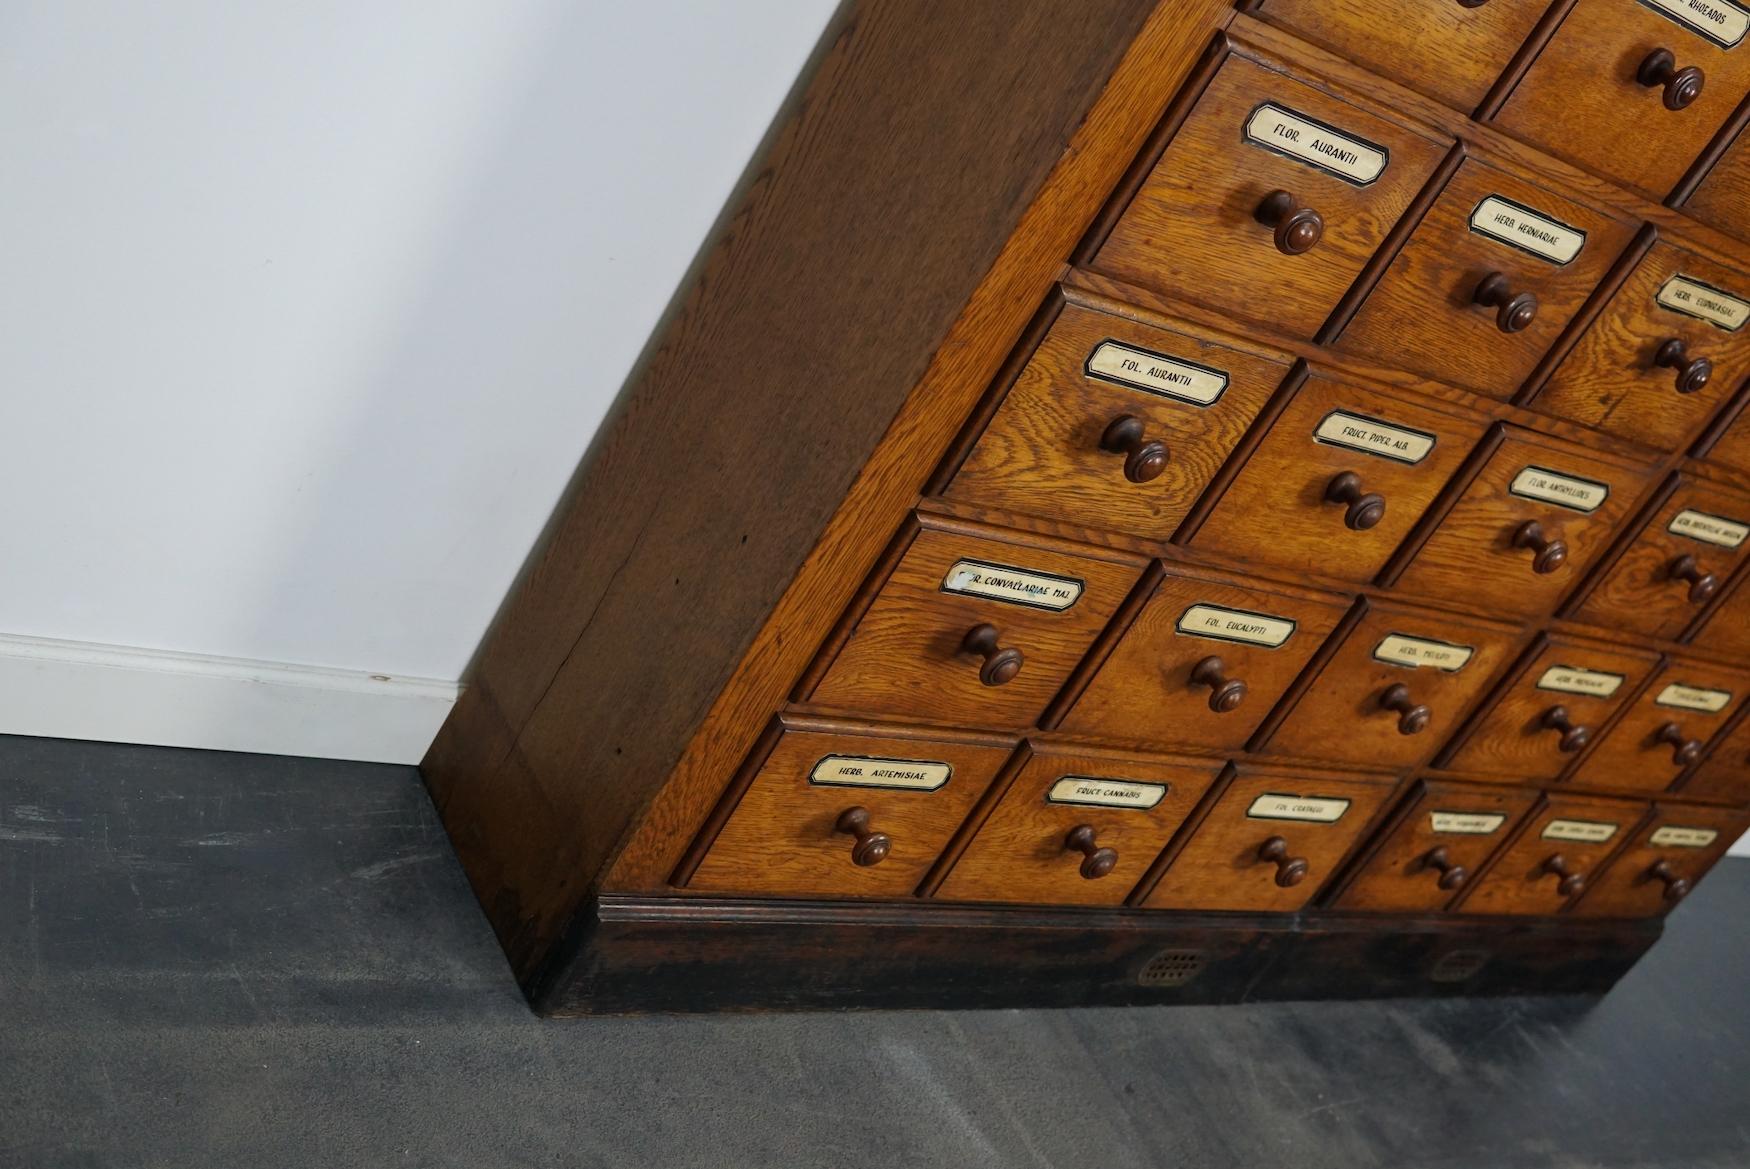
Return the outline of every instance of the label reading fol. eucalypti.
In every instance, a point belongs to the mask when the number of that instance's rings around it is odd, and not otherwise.
[[[1509,488],[1510,494],[1553,504],[1584,513],[1594,512],[1607,501],[1610,489],[1607,484],[1563,474],[1535,466],[1527,466],[1516,475]]]
[[[1656,303],[1670,310],[1702,320],[1728,331],[1737,332],[1750,318],[1750,303],[1711,286],[1678,274],[1669,278],[1656,294]]]
[[[1182,634],[1254,645],[1275,649],[1284,644],[1295,632],[1296,622],[1291,619],[1197,603],[1186,609],[1176,623],[1176,630]]]
[[[1622,675],[1557,665],[1548,668],[1539,679],[1536,688],[1605,699],[1611,698],[1625,681]]]
[[[1685,510],[1678,513],[1666,527],[1669,532],[1707,543],[1731,549],[1739,548],[1750,535],[1750,525],[1692,510]]]
[[[1474,647],[1412,637],[1394,633],[1383,638],[1372,653],[1376,660],[1412,668],[1431,667],[1447,672],[1457,672],[1467,664],[1474,654]]]
[[[959,560],[948,570],[941,587],[944,591],[1053,611],[1067,610],[1076,603],[1085,588],[1083,582],[1077,579],[971,560]]]
[[[1713,689],[1693,687],[1679,683],[1670,683],[1655,698],[1655,705],[1715,714],[1722,711],[1731,703],[1732,692]]]
[[[1750,29],[1750,13],[1731,0],[1642,0],[1650,7],[1722,47],[1731,48],[1737,45]]]
[[[1648,843],[1654,847],[1703,848],[1713,844],[1718,836],[1718,831],[1711,829],[1671,825],[1659,828],[1649,838]]]
[[[1498,195],[1490,195],[1482,200],[1472,212],[1469,222],[1472,230],[1559,265],[1567,265],[1578,255],[1585,243],[1586,232]]]
[[[1541,834],[1542,839],[1583,843],[1602,843],[1608,841],[1616,834],[1618,827],[1617,823],[1567,819],[1557,819],[1549,822]]]
[[[1245,124],[1244,134],[1249,141],[1317,168],[1355,185],[1368,185],[1379,177],[1388,163],[1389,153],[1385,147],[1337,130],[1308,116],[1268,103],[1255,110]]]
[[[1435,435],[1393,425],[1360,415],[1334,410],[1322,420],[1315,430],[1314,437],[1318,441],[1409,464],[1420,463],[1432,450],[1436,441]]]
[[[831,755],[821,758],[810,774],[809,782],[816,785],[891,788],[921,791],[934,791],[946,785],[951,778],[952,769],[949,763],[903,759]]]
[[[1117,780],[1072,775],[1059,778],[1048,791],[1047,799],[1049,803],[1145,810],[1157,806],[1167,793],[1169,787],[1164,784]]]
[[[1257,797],[1248,809],[1247,815],[1252,818],[1302,821],[1320,823],[1334,823],[1344,815],[1351,803],[1349,799],[1269,793]]]
[[[1504,824],[1506,817],[1504,813],[1476,813],[1441,811],[1436,810],[1430,813],[1432,831],[1439,834],[1488,835],[1494,833]]]
[[[1220,370],[1183,361],[1108,339],[1097,346],[1087,360],[1086,371],[1091,376],[1147,392],[1202,406],[1212,405],[1222,396],[1229,384],[1229,376]]]

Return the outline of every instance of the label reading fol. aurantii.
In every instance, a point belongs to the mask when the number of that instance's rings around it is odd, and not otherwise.
[[[1612,697],[1626,679],[1622,675],[1558,665],[1547,669],[1536,684],[1538,689],[1555,691],[1605,699]]]
[[[1395,633],[1384,637],[1372,653],[1376,660],[1412,668],[1431,667],[1447,672],[1457,672],[1467,664],[1474,654],[1474,647],[1417,638]]]
[[[1731,549],[1739,548],[1750,535],[1750,527],[1742,523],[1692,510],[1685,510],[1678,513],[1667,526],[1667,531],[1703,542]]]
[[[1542,839],[1583,843],[1602,843],[1608,841],[1616,834],[1618,827],[1617,823],[1569,819],[1557,819],[1549,822],[1541,834]]]
[[[1267,102],[1255,110],[1245,123],[1244,134],[1251,142],[1317,168],[1355,185],[1366,185],[1375,181],[1386,167],[1390,155],[1385,147],[1337,130],[1315,119]]]
[[[1730,0],[1642,0],[1650,7],[1718,45],[1727,48],[1735,47],[1750,29],[1750,12]]]
[[[1699,281],[1677,274],[1669,278],[1655,295],[1657,303],[1670,310],[1702,320],[1728,331],[1737,332],[1750,318],[1750,303]]]
[[[1334,410],[1322,420],[1314,431],[1314,437],[1318,441],[1410,464],[1419,463],[1432,451],[1436,441],[1436,436],[1424,432],[1396,426],[1360,415]]]
[[[1156,807],[1168,792],[1168,785],[1162,784],[1069,775],[1058,779],[1047,792],[1047,799],[1049,803],[1145,810]]]
[[[1585,243],[1586,232],[1499,195],[1490,195],[1482,200],[1472,212],[1469,223],[1472,230],[1559,265],[1567,265],[1578,255]]]
[[[809,781],[813,785],[889,788],[920,791],[935,791],[946,785],[952,776],[952,766],[945,762],[837,755],[831,755],[821,758],[810,774]]]
[[[1594,512],[1606,502],[1610,491],[1609,484],[1572,476],[1535,466],[1527,466],[1516,475],[1509,487],[1510,494],[1550,503],[1584,513]]]
[[[1086,371],[1090,376],[1147,392],[1202,406],[1209,406],[1218,401],[1228,387],[1229,377],[1224,371],[1184,361],[1107,339],[1096,346],[1086,362]]]
[[[1494,833],[1505,823],[1506,817],[1504,813],[1476,813],[1441,811],[1436,810],[1430,813],[1432,831],[1439,834],[1488,835]]]
[[[1659,828],[1649,838],[1648,843],[1654,847],[1702,848],[1711,845],[1718,837],[1718,831],[1711,829],[1670,825]]]
[[[1342,817],[1350,806],[1350,799],[1268,793],[1256,798],[1248,809],[1247,817],[1255,818],[1302,821],[1320,823],[1334,823]]]
[[[1176,630],[1182,634],[1261,646],[1270,649],[1279,648],[1294,634],[1297,624],[1291,619],[1203,604],[1195,604],[1186,609],[1176,623]]]
[[[1054,611],[1063,611],[1074,605],[1083,592],[1084,583],[1078,579],[971,560],[959,560],[948,570],[941,587],[943,591]]]
[[[1655,705],[1715,714],[1724,710],[1732,700],[1732,692],[1714,689],[1694,687],[1674,682],[1666,686],[1655,698]]]

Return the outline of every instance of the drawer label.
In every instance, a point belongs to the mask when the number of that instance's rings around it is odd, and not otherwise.
[[[1750,526],[1724,518],[1692,510],[1685,510],[1678,513],[1667,526],[1668,532],[1730,549],[1737,549],[1750,535]]]
[[[1116,780],[1093,777],[1069,775],[1059,779],[1048,790],[1047,803],[1114,808],[1151,809],[1160,803],[1169,790],[1166,784]]]
[[[1229,375],[1223,371],[1170,357],[1113,340],[1106,340],[1097,345],[1086,361],[1085,372],[1091,377],[1200,406],[1211,406],[1220,399],[1228,387]]]
[[[1307,796],[1287,794],[1268,793],[1255,798],[1246,814],[1251,818],[1301,821],[1319,823],[1333,823],[1341,819],[1351,804],[1350,800],[1342,798]]]
[[[1750,13],[1731,0],[1642,0],[1647,6],[1725,48],[1735,47],[1750,30]]]
[[[809,777],[810,784],[825,786],[848,786],[927,791],[936,791],[948,783],[952,774],[952,765],[944,762],[889,758],[831,755],[819,759]]]
[[[1447,672],[1457,672],[1469,663],[1475,651],[1473,647],[1393,633],[1382,639],[1372,652],[1375,660],[1413,668],[1428,666]]]
[[[1431,811],[1430,817],[1432,830],[1438,834],[1488,835],[1497,831],[1506,821],[1505,813],[1476,813],[1441,811]]]
[[[1084,590],[1084,582],[1079,579],[1031,571],[973,560],[960,560],[950,567],[941,587],[943,591],[1052,611],[1065,611],[1075,604]]]
[[[1572,819],[1556,819],[1549,822],[1541,834],[1542,839],[1583,843],[1603,843],[1613,838],[1619,827],[1617,823]]]
[[[1670,310],[1705,321],[1727,331],[1736,332],[1750,319],[1750,303],[1702,282],[1677,274],[1669,278],[1656,294],[1656,303]]]
[[[1314,167],[1357,186],[1371,185],[1382,174],[1389,160],[1389,152],[1385,147],[1343,132],[1308,116],[1265,102],[1251,114],[1244,126],[1244,135],[1250,142]]]
[[[1176,623],[1176,631],[1181,634],[1261,646],[1270,649],[1280,648],[1294,633],[1298,625],[1295,620],[1258,613],[1203,604],[1195,604],[1186,609]]]
[[[1419,463],[1430,454],[1436,444],[1436,435],[1397,426],[1361,415],[1335,410],[1322,420],[1314,431],[1314,437],[1318,441],[1409,464]]]
[[[1655,698],[1655,705],[1716,714],[1724,710],[1733,699],[1730,691],[1693,687],[1679,683],[1670,683]]]
[[[1509,487],[1510,494],[1522,497],[1555,504],[1562,507],[1588,514],[1594,512],[1607,501],[1610,491],[1609,484],[1563,474],[1536,466],[1527,466],[1516,475]]]
[[[1625,681],[1624,675],[1557,665],[1547,669],[1537,683],[1537,688],[1603,699],[1611,698]]]
[[[1648,843],[1655,847],[1702,848],[1714,843],[1719,834],[1717,830],[1702,828],[1671,825],[1659,828],[1650,837]]]
[[[1559,265],[1566,265],[1578,256],[1586,240],[1586,232],[1499,195],[1491,195],[1484,198],[1472,212],[1469,222],[1471,230]]]

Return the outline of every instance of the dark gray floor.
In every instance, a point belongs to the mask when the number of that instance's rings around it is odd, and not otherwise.
[[[540,1022],[525,1012],[412,769],[0,738],[0,1166],[68,1166],[647,1166],[1249,1166],[1319,1167],[1738,1166],[1750,1164],[1750,1023],[1744,1012],[1750,969],[1750,862],[1732,860],[1679,911],[1656,952],[1604,1001],[1522,1000],[1070,1011],[832,1015]]]

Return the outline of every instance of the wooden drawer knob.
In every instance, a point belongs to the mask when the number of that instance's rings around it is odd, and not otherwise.
[[[1091,825],[1083,824],[1075,827],[1066,836],[1064,848],[1065,852],[1081,852],[1084,857],[1079,868],[1080,875],[1085,879],[1099,879],[1111,874],[1118,861],[1118,853],[1113,848],[1097,846],[1095,829]]]
[[[1301,205],[1293,193],[1278,188],[1266,195],[1254,212],[1258,222],[1273,228],[1275,245],[1281,253],[1292,256],[1307,253],[1321,241],[1324,223],[1321,216],[1316,210]]]
[[[1280,887],[1292,887],[1302,882],[1311,870],[1306,858],[1289,856],[1287,841],[1282,836],[1272,836],[1262,843],[1257,854],[1261,861],[1275,863],[1277,870],[1273,880]]]
[[[1665,884],[1664,899],[1673,903],[1680,900],[1691,890],[1691,882],[1678,874],[1666,860],[1659,859],[1647,871],[1648,879],[1657,879]]]
[[[1669,110],[1680,111],[1692,104],[1702,93],[1706,75],[1696,66],[1677,67],[1674,54],[1667,48],[1658,48],[1649,53],[1637,70],[1636,80],[1642,85],[1650,88],[1663,87],[1662,103]]]
[[[1694,763],[1701,755],[1704,745],[1700,740],[1687,738],[1678,724],[1674,722],[1665,722],[1653,736],[1656,743],[1669,745],[1673,748],[1672,759],[1674,765],[1683,767]]]
[[[1479,8],[1488,3],[1488,0],[1456,0],[1461,7],[1469,9]]]
[[[1585,889],[1585,879],[1583,874],[1571,870],[1564,856],[1557,852],[1546,858],[1541,867],[1541,872],[1546,875],[1553,875],[1559,878],[1558,891],[1563,897],[1573,897]]]
[[[1166,468],[1169,461],[1169,450],[1162,441],[1146,439],[1142,420],[1134,415],[1126,414],[1113,419],[1104,430],[1099,446],[1107,452],[1125,455],[1124,472],[1127,481],[1140,484],[1155,480]]]
[[[1381,694],[1379,701],[1381,708],[1398,714],[1398,732],[1406,736],[1419,734],[1427,728],[1433,715],[1429,706],[1414,703],[1408,686],[1403,683],[1394,683]]]
[[[1693,554],[1685,553],[1672,560],[1668,566],[1668,574],[1671,579],[1689,582],[1688,599],[1694,603],[1703,603],[1712,598],[1717,591],[1719,582],[1715,575],[1702,569]]]
[[[1423,859],[1424,866],[1441,873],[1437,883],[1439,888],[1448,891],[1457,889],[1463,885],[1468,878],[1468,870],[1452,862],[1445,847],[1436,847],[1426,854]]]
[[[1532,567],[1537,574],[1546,575],[1559,570],[1566,562],[1569,548],[1561,538],[1547,538],[1539,521],[1526,521],[1515,530],[1511,542],[1514,549],[1531,549],[1534,553]]]
[[[1703,389],[1709,382],[1713,369],[1712,361],[1704,357],[1689,357],[1686,344],[1681,338],[1671,338],[1662,342],[1655,353],[1655,366],[1662,368],[1670,368],[1676,370],[1675,387],[1678,393],[1688,395]]]
[[[1363,531],[1375,527],[1386,515],[1386,501],[1381,494],[1364,492],[1360,476],[1354,471],[1343,471],[1333,477],[1327,485],[1324,497],[1327,502],[1346,506],[1344,522],[1349,530]]]
[[[985,686],[1001,686],[1013,680],[1019,673],[1024,663],[1024,656],[1021,650],[1013,647],[999,647],[1000,632],[995,625],[983,623],[972,628],[964,637],[962,645],[964,651],[984,658],[978,675]]]
[[[1565,753],[1575,753],[1583,749],[1589,741],[1591,732],[1587,726],[1573,724],[1564,705],[1556,705],[1551,707],[1543,713],[1540,720],[1542,727],[1560,732],[1559,750]]]
[[[1496,325],[1501,332],[1511,334],[1526,329],[1535,319],[1539,303],[1536,296],[1528,291],[1512,293],[1507,277],[1499,271],[1487,274],[1473,292],[1473,302],[1481,306],[1497,308]]]
[[[862,806],[854,806],[841,812],[835,824],[835,832],[851,835],[855,838],[851,851],[852,862],[861,867],[869,867],[878,864],[888,856],[891,849],[891,838],[886,834],[871,830],[869,810]]]
[[[1218,655],[1202,658],[1193,668],[1190,677],[1192,683],[1209,686],[1211,693],[1208,704],[1212,711],[1219,714],[1231,712],[1242,704],[1248,692],[1246,684],[1242,680],[1227,678],[1224,661]]]

